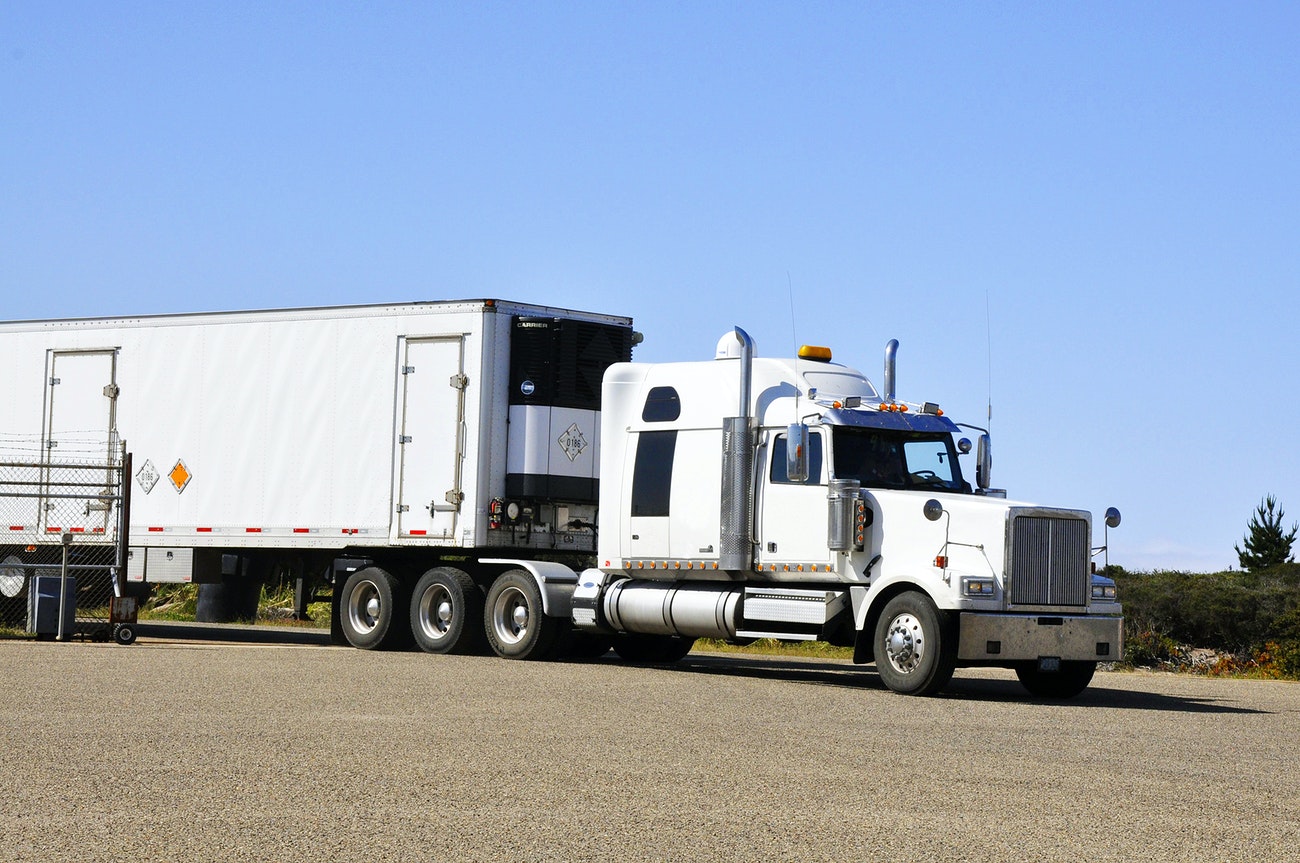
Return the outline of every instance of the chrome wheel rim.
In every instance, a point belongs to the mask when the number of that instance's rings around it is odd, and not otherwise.
[[[924,630],[919,620],[911,613],[903,613],[896,616],[890,623],[885,636],[885,650],[889,663],[896,672],[903,674],[913,673],[925,658],[926,642]]]
[[[528,598],[519,588],[512,586],[502,590],[494,602],[492,618],[495,634],[502,643],[517,644],[527,636],[530,614]]]
[[[353,631],[363,634],[370,633],[378,626],[382,612],[382,607],[378,587],[374,582],[366,581],[357,585],[348,599],[347,610],[349,623]]]
[[[444,585],[434,584],[424,591],[418,604],[418,624],[426,637],[432,640],[439,640],[446,637],[452,625],[454,617],[454,605],[449,591]]]

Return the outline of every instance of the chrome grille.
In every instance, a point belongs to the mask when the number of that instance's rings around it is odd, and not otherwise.
[[[1055,606],[1083,606],[1087,604],[1090,587],[1088,522],[1082,519],[1020,514],[1012,519],[1011,530],[1009,568],[1010,597],[1012,605]]]

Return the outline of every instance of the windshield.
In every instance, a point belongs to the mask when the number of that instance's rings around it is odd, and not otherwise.
[[[871,429],[836,426],[833,433],[833,460],[835,477],[842,479],[857,479],[864,488],[921,489],[969,492],[970,488],[963,480],[951,436],[944,433]]]

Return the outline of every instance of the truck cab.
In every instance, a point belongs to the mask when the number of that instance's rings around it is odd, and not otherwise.
[[[977,456],[957,425],[932,403],[904,403],[893,396],[895,341],[887,350],[884,393],[856,369],[834,363],[829,349],[807,346],[794,358],[760,358],[740,328],[722,337],[713,361],[653,364],[621,363],[606,371],[602,398],[600,520],[597,567],[582,574],[573,597],[573,624],[579,630],[637,636],[642,648],[656,639],[668,658],[693,638],[823,640],[854,647],[857,662],[874,662],[886,686],[900,693],[925,694],[941,691],[957,666],[990,665],[1012,667],[1035,695],[1067,698],[1085,689],[1097,664],[1122,655],[1122,619],[1112,583],[1091,574],[1091,516],[1087,512],[1014,502],[989,486],[989,437],[981,434]]]

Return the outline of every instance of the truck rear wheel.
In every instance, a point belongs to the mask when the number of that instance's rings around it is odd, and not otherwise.
[[[400,583],[396,577],[382,569],[371,566],[353,573],[344,584],[340,606],[340,624],[347,642],[356,648],[377,649],[396,646],[401,640],[406,628],[398,621],[404,621],[405,615],[399,607],[403,597]]]
[[[929,695],[941,691],[951,679],[956,663],[956,639],[944,625],[939,612],[930,598],[916,591],[909,591],[893,597],[885,606],[876,624],[873,645],[876,669],[888,689],[902,694]]]
[[[523,570],[510,570],[497,578],[487,593],[484,612],[484,627],[489,645],[496,654],[505,658],[539,660],[554,658],[560,637],[566,622],[544,616],[541,592],[532,576]]]
[[[451,567],[437,567],[426,572],[417,583],[412,596],[410,608],[410,626],[416,645],[423,651],[437,654],[478,652],[483,644],[483,594],[467,573]]]
[[[1020,664],[1015,668],[1017,676],[1021,683],[1030,694],[1039,698],[1064,700],[1075,697],[1087,688],[1095,672],[1096,663],[1085,661],[1062,661],[1058,672],[1040,671],[1034,662]]]
[[[615,638],[613,646],[616,653],[623,659],[630,662],[671,664],[679,661],[688,655],[696,639],[663,635],[625,634]]]

